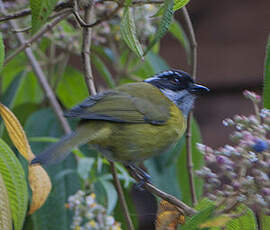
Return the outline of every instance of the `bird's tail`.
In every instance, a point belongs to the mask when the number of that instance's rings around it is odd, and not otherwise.
[[[31,164],[40,164],[45,165],[59,162],[68,156],[72,149],[88,142],[90,137],[83,132],[80,132],[80,128],[79,130],[72,132],[72,133],[65,136],[59,141],[56,143],[50,146],[46,149],[44,151],[31,161]]]

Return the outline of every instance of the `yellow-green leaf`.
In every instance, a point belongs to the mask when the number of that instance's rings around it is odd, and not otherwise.
[[[201,224],[200,223],[200,228],[205,228],[220,227],[224,227],[227,223],[229,221],[232,219],[230,216],[224,214],[224,215],[219,216],[211,219]]]
[[[12,220],[10,207],[8,195],[7,190],[0,172],[0,229],[3,230],[12,230]]]
[[[0,138],[0,172],[3,178],[6,188],[8,192],[9,201],[11,209],[12,216],[14,228],[14,230],[21,230],[23,225],[24,220],[27,208],[28,200],[28,194],[26,180],[25,176],[24,171],[19,161],[13,152],[5,142]]]
[[[186,5],[190,0],[175,0],[175,3],[173,9],[175,11],[180,9]]]

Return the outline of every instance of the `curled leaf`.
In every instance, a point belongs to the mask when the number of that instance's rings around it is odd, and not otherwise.
[[[232,219],[229,215],[224,215],[226,214],[219,216],[211,219],[201,224],[200,223],[200,228],[205,228],[220,227],[224,227],[227,223],[228,222]]]
[[[32,200],[28,214],[29,212],[30,216],[32,214],[44,204],[50,192],[51,188],[51,182],[45,170],[39,165],[30,165],[29,168],[29,173],[28,178],[32,192]]]

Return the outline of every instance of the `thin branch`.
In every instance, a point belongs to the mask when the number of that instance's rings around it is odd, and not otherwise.
[[[75,7],[75,3],[74,5],[74,9],[73,13],[78,22],[81,26],[81,27],[85,27],[89,28],[99,25],[101,23],[110,19],[123,7],[124,1],[122,0],[114,10],[109,15],[105,14],[104,15],[102,18],[98,19],[93,23],[88,23],[83,20],[80,16],[77,9]]]
[[[90,59],[91,36],[91,28],[84,27],[83,30],[82,56],[85,81],[90,95],[95,95],[96,93],[92,71]],[[125,219],[127,224],[128,230],[134,230],[134,227],[130,217],[127,205],[119,179],[117,175],[117,172],[115,166],[113,162],[110,162],[111,169],[113,176],[114,182],[118,195],[120,202],[120,204],[123,210]],[[84,21],[86,21],[86,23],[90,24],[93,16],[92,7],[90,4],[89,6],[85,6],[84,13]],[[77,5],[76,0],[75,0],[74,9],[75,7],[75,12],[77,12]]]
[[[187,158],[188,174],[191,193],[191,197],[193,206],[197,204],[197,199],[196,195],[194,179],[193,170],[192,151],[191,144],[192,133],[191,128],[192,112],[188,113],[187,124],[186,145],[187,154]],[[197,44],[194,31],[193,28],[192,23],[187,10],[185,6],[182,9],[184,16],[185,22],[187,26],[188,30],[189,37],[191,42],[191,48],[192,52],[191,57],[191,69],[190,71],[193,79],[195,80],[196,76],[197,64]]]
[[[197,213],[197,211],[191,207],[187,205],[186,204],[175,197],[160,190],[150,183],[148,182],[144,182],[143,187],[145,189],[151,193],[161,198],[178,207],[183,210],[186,215],[191,216]],[[128,168],[127,168],[129,172],[132,176],[137,182],[141,182],[142,178],[141,179],[138,175],[134,174],[134,172]]]
[[[22,17],[27,16],[31,14],[31,9],[23,9],[23,10],[13,13],[5,15],[4,16],[0,18],[0,22],[6,21]],[[58,12],[64,9],[68,8],[72,8],[72,5],[70,1],[68,2],[61,2],[57,4],[54,10],[56,12]]]
[[[47,24],[32,37],[27,41],[24,39],[23,39],[24,41],[18,49],[16,50],[9,56],[5,59],[4,65],[5,65],[10,61],[17,55],[28,47],[30,47],[32,43],[36,41],[49,31],[61,21],[69,16],[72,10],[67,8],[65,13],[62,13],[61,11],[61,15],[55,19],[55,20],[50,23]],[[13,27],[13,30],[17,31],[19,30],[18,28],[14,29]]]
[[[49,101],[49,102],[53,109],[65,133],[69,133],[72,131],[71,130],[67,121],[63,116],[63,113],[61,108],[58,102],[57,101],[55,96],[50,86],[49,85],[45,75],[40,66],[32,51],[31,47],[27,47],[25,50],[26,55],[31,65],[33,70],[37,77],[43,90]],[[16,36],[18,40],[21,44],[25,44],[26,42],[24,36],[20,33],[16,33]],[[11,20],[9,23],[12,29],[17,30],[18,30],[18,27],[16,22]],[[0,1],[1,12],[5,15],[6,14],[2,1]]]
[[[114,163],[110,161],[110,164],[113,177],[115,186],[116,187],[120,202],[121,207],[124,213],[124,216],[126,220],[127,224],[128,230],[134,230],[134,227],[131,218],[129,214],[127,203],[126,203],[124,195],[119,179],[117,175],[117,171],[116,170],[115,165]]]
[[[90,95],[95,95],[96,93],[96,91],[94,83],[94,78],[92,72],[90,56],[91,36],[91,28],[83,28],[83,32],[82,51],[83,69],[84,73],[85,81]],[[87,22],[91,22],[92,16],[92,6],[86,6],[84,12],[84,20]]]

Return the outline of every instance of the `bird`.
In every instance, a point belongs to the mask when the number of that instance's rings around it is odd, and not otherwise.
[[[195,98],[199,95],[209,91],[207,87],[195,83],[189,74],[181,70],[174,70],[172,69],[155,74],[155,75],[140,82],[124,84],[112,89],[104,91],[89,97],[66,113],[65,117],[81,119],[77,129],[71,133],[65,136],[56,143],[50,146],[32,160],[31,164],[39,164],[46,165],[58,162],[62,160],[70,153],[72,149],[81,145],[88,143],[96,149],[110,161],[120,162],[129,167],[142,177],[148,180],[150,176],[137,166],[138,164],[151,157],[156,155],[165,153],[174,146],[184,134],[187,124],[187,117],[194,104]]]

